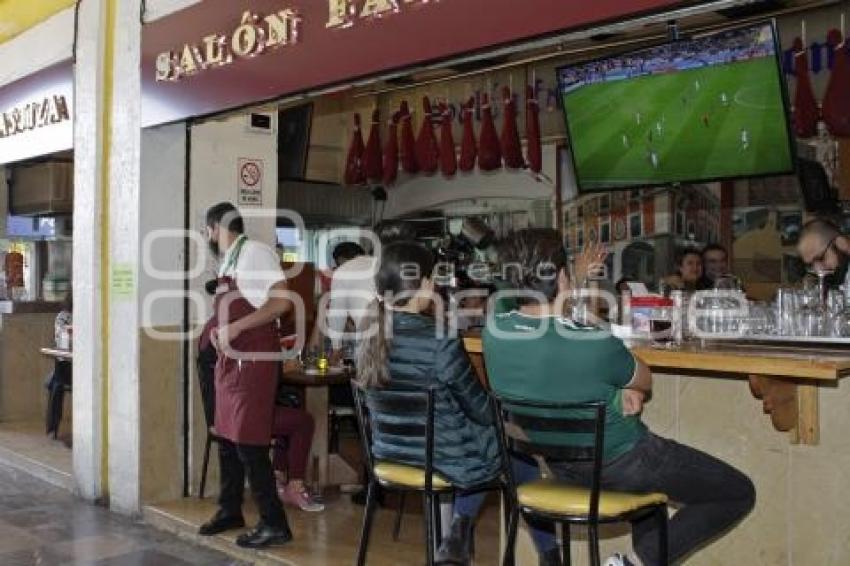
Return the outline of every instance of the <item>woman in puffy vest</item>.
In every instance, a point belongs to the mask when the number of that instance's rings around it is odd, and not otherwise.
[[[450,535],[444,539],[437,555],[437,562],[468,563],[471,529],[485,497],[484,493],[463,493],[462,489],[485,483],[499,475],[501,464],[494,414],[488,395],[476,378],[459,338],[444,336],[433,317],[427,315],[434,296],[431,274],[434,268],[433,254],[416,242],[398,242],[383,247],[375,285],[379,297],[370,310],[373,326],[361,343],[358,356],[358,378],[365,387],[409,390],[435,388],[435,434],[433,467],[461,491],[456,495]],[[424,467],[425,442],[414,445],[391,436],[383,437],[375,431],[373,451],[376,458]],[[411,416],[411,421],[422,419],[417,416]]]

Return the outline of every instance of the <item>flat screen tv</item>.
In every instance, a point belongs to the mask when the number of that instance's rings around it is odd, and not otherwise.
[[[558,68],[558,80],[579,190],[583,192],[792,173],[795,161],[787,108],[787,96],[779,59],[779,49],[774,25],[765,23],[695,37],[601,59]]]

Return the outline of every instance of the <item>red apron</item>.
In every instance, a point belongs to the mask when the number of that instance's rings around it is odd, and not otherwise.
[[[216,399],[215,414],[215,427],[217,435],[238,444],[268,446],[271,441],[275,397],[279,375],[279,360],[268,360],[269,354],[280,353],[280,343],[276,326],[274,322],[244,331],[230,344],[232,348],[242,360],[232,359],[220,351],[215,370]],[[220,324],[229,324],[252,313],[256,310],[242,295],[231,277],[220,277],[219,287],[224,289],[215,296],[215,311]],[[259,361],[251,359],[250,352],[265,354]]]

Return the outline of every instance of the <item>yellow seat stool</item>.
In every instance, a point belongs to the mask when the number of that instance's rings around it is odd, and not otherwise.
[[[390,484],[415,489],[425,489],[425,470],[414,466],[392,462],[379,462],[374,465],[373,471],[376,477],[382,484]],[[450,482],[435,472],[432,476],[432,488],[436,490],[444,490],[451,489],[452,486]]]
[[[542,479],[520,485],[517,489],[517,497],[520,505],[535,511],[554,514],[579,516],[589,514],[591,490],[556,480]],[[600,518],[615,518],[648,507],[660,505],[667,502],[667,495],[659,493],[637,494],[633,493],[609,491],[601,491],[598,510]]]

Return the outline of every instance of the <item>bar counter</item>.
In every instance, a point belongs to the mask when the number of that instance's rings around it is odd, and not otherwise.
[[[816,380],[835,381],[850,374],[850,349],[844,350],[810,347],[732,344],[719,345],[710,343],[688,342],[681,345],[668,347],[654,347],[644,340],[627,343],[635,356],[654,369],[663,370],[675,369],[730,373],[755,374],[806,380]],[[471,355],[480,355],[484,352],[480,336],[469,336],[463,339],[467,352]]]
[[[687,561],[686,565],[749,564],[772,565],[808,564],[841,565],[850,563],[850,507],[846,493],[846,472],[850,466],[850,386],[841,378],[850,375],[850,350],[764,345],[693,343],[670,349],[657,349],[644,342],[631,343],[632,353],[652,368],[654,378],[652,398],[644,406],[643,420],[655,434],[682,442],[720,458],[746,473],[757,487],[757,504],[753,512],[725,537],[702,550]],[[630,549],[629,528],[620,526],[603,531],[602,556]],[[480,337],[470,336],[463,341],[479,376],[486,380]],[[534,553],[528,536],[521,528],[517,551],[518,563],[531,565]],[[583,538],[573,543],[574,563],[586,563],[586,545]]]

